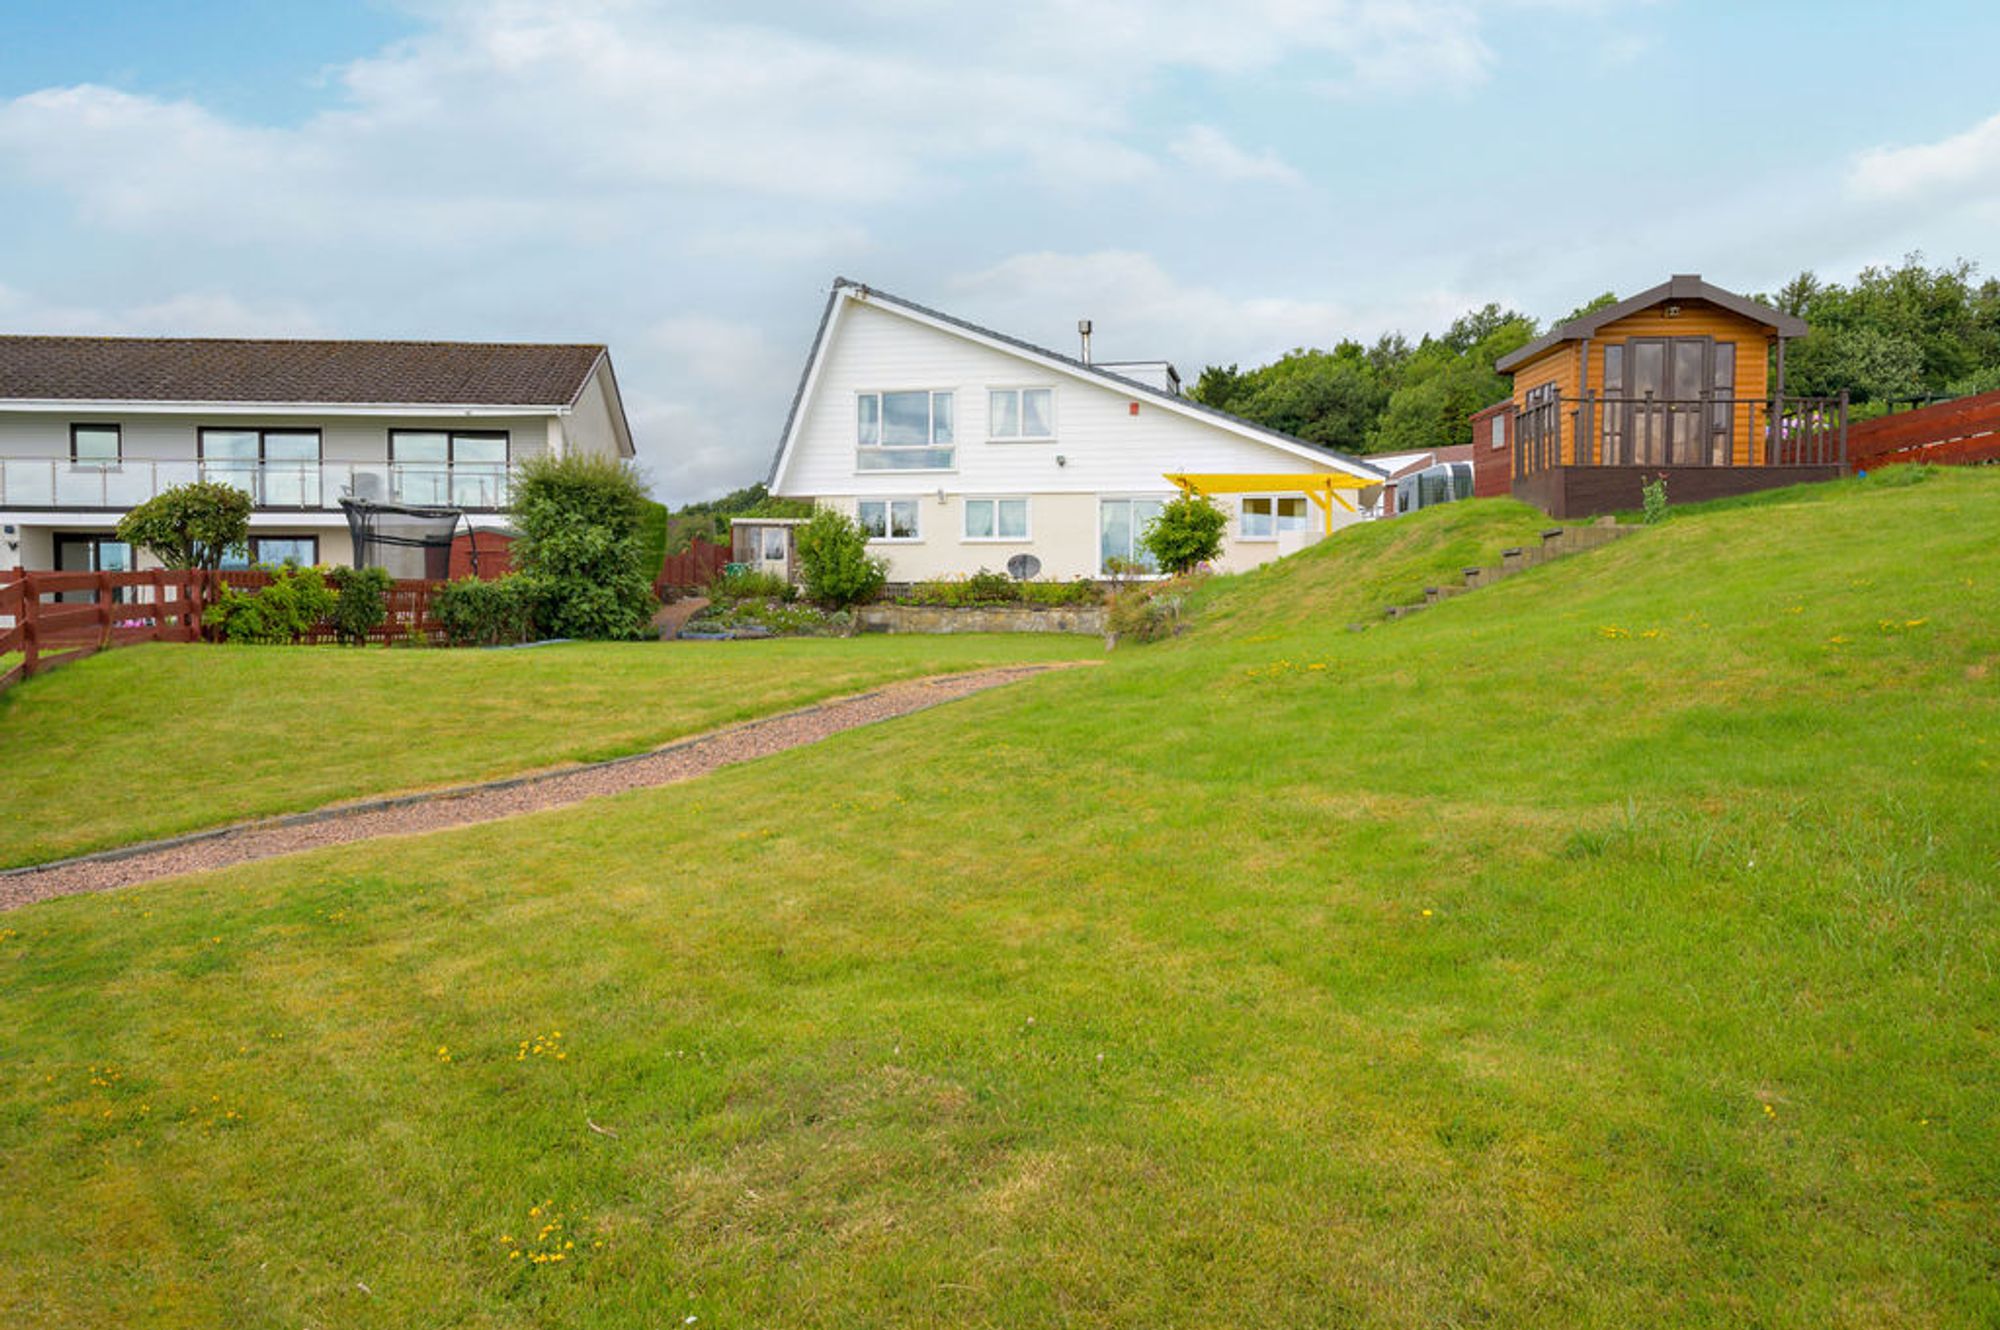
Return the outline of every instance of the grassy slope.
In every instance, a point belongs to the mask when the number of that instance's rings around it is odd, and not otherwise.
[[[636,752],[694,732],[902,678],[1028,660],[1067,659],[1102,651],[1096,642],[1059,637],[967,637],[712,644],[593,644],[501,651],[442,652],[151,645],[102,654],[0,692],[0,867],[371,794],[491,777],[533,768]]]
[[[2000,819],[2000,475],[1961,473],[1678,521],[1367,634],[1322,617],[1277,639],[1222,587],[1209,632],[672,789],[488,827],[307,857],[8,915],[0,948],[0,1150],[3,1154],[0,1311],[31,1324],[629,1325],[700,1315],[699,1324],[1970,1325],[1994,1318]],[[577,1247],[548,1266],[506,1257],[552,1199]],[[519,1054],[557,1028],[568,1055]],[[1370,576],[1323,553],[1326,579]]]

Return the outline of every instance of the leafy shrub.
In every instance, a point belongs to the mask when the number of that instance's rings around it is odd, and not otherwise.
[[[1085,577],[1067,582],[1022,582],[982,570],[966,579],[925,581],[914,584],[896,600],[904,605],[960,608],[987,605],[1021,604],[1046,607],[1100,604],[1104,594],[1096,583]]]
[[[537,595],[539,585],[536,580],[517,573],[491,581],[471,577],[462,578],[436,590],[431,601],[431,612],[439,621],[454,645],[493,645],[533,640],[537,634]]]
[[[1666,475],[1662,473],[1644,480],[1642,484],[1643,521],[1648,525],[1657,524],[1665,520],[1668,512],[1668,500],[1666,486]]]
[[[813,606],[772,600],[758,601],[743,600],[715,607],[692,620],[689,626],[695,629],[761,627],[776,635],[791,636],[845,635],[851,628],[853,617],[848,611],[827,611]]]
[[[1223,532],[1227,524],[1227,515],[1204,495],[1184,493],[1163,506],[1159,516],[1139,535],[1139,542],[1164,572],[1179,575],[1216,558],[1220,552]]]
[[[789,601],[796,597],[796,588],[781,574],[749,570],[732,572],[725,572],[714,579],[709,587],[709,598],[716,603],[729,603],[748,600],[766,600]]]
[[[1171,636],[1180,630],[1185,596],[1185,584],[1177,582],[1128,585],[1111,597],[1107,622],[1108,631],[1117,639],[1148,643]]]
[[[1015,584],[1018,596],[1023,603],[1045,606],[1092,606],[1102,604],[1105,598],[1102,588],[1089,578],[1079,578],[1068,582],[1023,582]]]
[[[117,526],[118,539],[148,551],[166,568],[215,570],[229,553],[243,551],[247,545],[252,501],[246,492],[233,486],[211,482],[196,482],[170,487],[129,511]]]
[[[800,575],[808,598],[829,609],[845,609],[875,597],[886,580],[887,560],[868,554],[866,535],[852,518],[834,509],[820,509],[806,522],[794,530]]]
[[[383,623],[387,616],[385,597],[393,581],[386,569],[335,567],[328,571],[327,578],[337,593],[334,608],[328,617],[342,643],[357,644],[365,642],[369,634]]]
[[[536,622],[552,636],[589,639],[629,639],[641,636],[656,605],[648,565],[652,555],[643,532],[649,510],[645,490],[628,462],[591,455],[536,456],[521,467],[510,512],[519,534],[512,547],[513,564],[531,583]]]
[[[276,572],[270,585],[249,592],[224,585],[218,604],[209,613],[208,620],[228,643],[285,644],[297,642],[321,620],[333,614],[337,599],[318,568],[288,565]]]

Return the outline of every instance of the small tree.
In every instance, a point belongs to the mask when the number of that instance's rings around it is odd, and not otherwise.
[[[1220,553],[1222,535],[1227,523],[1227,515],[1204,495],[1185,493],[1166,504],[1158,516],[1139,537],[1139,541],[1162,570],[1175,575],[1186,573],[1198,565],[1215,559]]]
[[[117,524],[118,539],[148,551],[167,569],[214,571],[228,554],[246,550],[252,502],[247,492],[233,486],[210,482],[194,482],[168,488],[132,510]]]
[[[642,530],[649,510],[646,490],[628,462],[590,455],[543,456],[525,462],[516,481],[510,515],[520,535],[511,548],[514,565],[528,581],[542,629],[553,636],[595,639],[628,639],[640,636],[656,605],[648,565],[653,559]]]
[[[821,508],[794,532],[801,576],[808,597],[828,609],[844,609],[874,597],[886,581],[887,560],[868,554],[866,535],[853,519],[835,509]]]

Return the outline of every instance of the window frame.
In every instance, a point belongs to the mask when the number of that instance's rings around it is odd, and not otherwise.
[[[457,446],[460,439],[489,441],[498,440],[502,445],[502,459],[499,463],[473,462],[466,466],[488,467],[498,465],[497,476],[504,484],[511,470],[511,429],[459,429],[449,426],[434,428],[406,426],[388,429],[388,459],[392,492],[401,503],[398,466],[423,466],[422,462],[399,462],[396,451],[399,436],[418,435],[443,435],[446,442],[444,466],[445,489],[448,497],[440,506],[456,507],[473,511],[499,511],[505,504],[467,504],[457,502],[454,479],[458,471]],[[467,472],[468,475],[485,476],[487,472]]]
[[[1032,501],[1030,496],[1021,494],[963,496],[961,503],[961,539],[964,543],[979,544],[1000,544],[1015,545],[1033,543]],[[1023,509],[1023,534],[1016,536],[1000,534],[999,504],[1019,502]],[[970,509],[973,504],[992,504],[994,536],[977,536],[970,534]]]
[[[1096,576],[1103,578],[1118,576],[1154,580],[1166,578],[1166,574],[1156,568],[1149,572],[1114,574],[1107,569],[1103,546],[1103,516],[1105,507],[1109,504],[1123,503],[1129,505],[1136,502],[1156,502],[1163,508],[1172,501],[1174,495],[1157,493],[1114,493],[1097,495],[1098,521],[1094,533],[1094,543],[1097,549],[1098,569]],[[1138,552],[1138,530],[1130,529],[1128,537],[1128,557]],[[1136,525],[1128,521],[1128,528]]]
[[[248,538],[246,553],[249,561],[246,567],[282,566],[282,560],[272,561],[259,556],[258,549],[261,543],[280,541],[306,543],[310,548],[310,559],[301,562],[300,567],[319,566],[320,545],[319,536],[310,533],[292,534],[261,534],[253,532]]]
[[[988,401],[986,442],[996,444],[1044,444],[1056,442],[1059,434],[1057,385],[1050,383],[991,384],[987,387]],[[1048,434],[1028,434],[1023,432],[1025,423],[1024,393],[1046,390],[1049,395]],[[1018,432],[1012,434],[999,434],[994,426],[993,397],[1002,394],[1012,394],[1015,399],[1015,417]]]
[[[1302,492],[1269,492],[1242,495],[1238,506],[1236,539],[1241,543],[1276,543],[1288,529],[1279,525],[1280,519],[1278,504],[1280,500],[1296,500],[1301,506],[1302,525],[1291,529],[1308,533],[1312,529],[1311,505],[1307,496]],[[1270,503],[1271,532],[1267,535],[1250,535],[1244,523],[1249,514],[1249,505],[1255,502]]]
[[[266,468],[270,463],[268,456],[268,440],[271,435],[311,436],[314,441],[314,456],[310,463],[316,468],[324,468],[324,432],[319,426],[247,425],[197,425],[197,471],[203,480],[209,479],[207,469],[210,462],[207,440],[210,434],[255,434],[257,438],[257,455],[254,459],[224,458],[212,460],[251,466],[255,485],[251,492],[254,506],[258,508],[278,508],[294,511],[325,509],[325,486],[323,469],[313,473],[314,500],[310,503],[292,504],[272,504],[267,501],[265,491]],[[280,465],[304,465],[304,459],[280,459]]]
[[[853,395],[852,419],[855,431],[854,442],[857,474],[945,474],[956,472],[959,425],[955,388],[914,386],[857,390]],[[923,444],[887,444],[883,442],[886,431],[884,400],[888,395],[928,394],[928,442]],[[863,466],[863,458],[873,457],[887,460],[899,454],[932,454],[946,453],[950,456],[944,465],[907,466],[897,465]],[[861,403],[868,398],[875,401],[875,443],[863,443],[861,437]],[[942,444],[937,441],[938,397],[949,400],[950,440]]]
[[[73,468],[88,468],[107,471],[121,469],[123,461],[122,425],[117,423],[97,422],[70,422],[69,427],[69,453],[70,463]],[[80,459],[78,452],[78,436],[80,431],[109,431],[113,436],[115,447],[114,457],[108,461]]]
[[[855,517],[870,544],[914,544],[923,542],[922,501],[914,495],[857,497]],[[910,504],[913,534],[908,536],[894,536],[894,505],[902,503]],[[861,510],[868,504],[883,504],[883,534],[879,536],[869,534]]]

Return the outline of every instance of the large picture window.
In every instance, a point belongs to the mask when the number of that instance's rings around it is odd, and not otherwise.
[[[452,431],[392,430],[389,438],[393,491],[396,502],[413,505],[489,509],[505,506],[506,490],[509,437],[506,431]]]
[[[954,461],[954,395],[949,391],[864,392],[857,397],[857,470],[950,470]]]
[[[1054,389],[1044,387],[994,389],[989,391],[989,438],[1004,441],[1046,441],[1054,438]]]
[[[1100,574],[1109,575],[1117,573],[1122,565],[1124,571],[1157,572],[1157,564],[1139,540],[1146,530],[1161,514],[1166,500],[1160,498],[1100,499]]]
[[[203,478],[211,482],[229,484],[246,491],[259,507],[316,508],[322,504],[321,467],[321,437],[318,430],[282,429],[201,428],[197,437]]]
[[[1247,540],[1269,540],[1284,532],[1301,532],[1309,529],[1307,501],[1303,496],[1246,496],[1241,503],[1240,538]]]
[[[964,501],[964,536],[966,540],[1025,541],[1029,535],[1029,501],[1025,498],[969,498]]]
[[[864,533],[872,540],[911,541],[919,539],[919,500],[913,499],[862,499],[857,503],[857,519]]]

